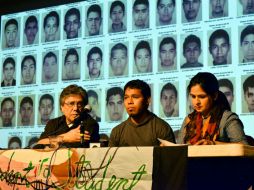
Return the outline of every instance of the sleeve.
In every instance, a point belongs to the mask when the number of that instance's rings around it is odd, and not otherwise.
[[[225,113],[223,115],[223,121],[221,122],[221,126],[225,125],[224,126],[224,128],[227,136],[230,142],[240,142],[244,144],[248,144],[247,141],[243,128],[243,125],[241,121],[236,114],[232,113],[229,114]]]
[[[48,121],[48,122],[45,127],[44,130],[40,136],[40,140],[45,138],[49,138],[47,137],[49,136],[54,133],[55,133],[56,129],[57,131],[56,126],[58,125],[54,125],[54,124],[53,120],[52,120]]]
[[[156,126],[156,142],[158,137],[159,138],[160,138],[168,141],[174,143],[176,143],[175,138],[173,131],[171,127],[168,123],[161,119],[157,117],[155,121],[156,124],[155,126]],[[160,127],[157,127],[158,123]]]
[[[91,127],[93,127],[93,131],[91,135],[91,142],[99,142],[100,137],[99,132],[99,125],[96,121],[93,126]]]
[[[180,144],[184,144],[184,137],[185,133],[184,135],[184,130],[186,123],[186,121],[188,117],[186,117],[183,122],[178,134],[177,143]]]
[[[117,136],[117,131],[116,127],[112,129],[109,140],[109,147],[115,147],[119,146],[119,141],[116,139],[118,139]]]

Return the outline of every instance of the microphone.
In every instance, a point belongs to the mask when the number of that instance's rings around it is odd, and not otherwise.
[[[90,111],[91,113],[92,107],[90,105],[86,105],[83,110],[79,113],[79,117],[77,117],[74,121],[74,122],[73,126],[75,127],[79,125],[80,125],[80,137],[81,135],[80,141],[81,145],[84,145],[85,141],[84,138],[84,134],[85,130],[84,121],[83,121],[87,116]]]

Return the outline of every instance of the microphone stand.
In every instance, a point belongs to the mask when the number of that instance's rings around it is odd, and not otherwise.
[[[81,147],[84,147],[85,142],[84,138],[84,134],[85,130],[84,131],[85,128],[84,123],[82,120],[80,123],[80,132],[81,140],[80,138]]]

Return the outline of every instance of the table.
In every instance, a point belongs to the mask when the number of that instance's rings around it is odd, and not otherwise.
[[[173,189],[231,189],[245,189],[254,184],[254,147],[237,144],[231,144],[227,145],[180,146],[160,147],[132,147],[110,148],[70,149],[60,149],[56,151],[34,150],[25,149],[15,150],[4,150],[0,151],[0,187],[5,190],[16,188],[23,189],[71,189],[135,189],[139,190],[146,189],[160,190]]]

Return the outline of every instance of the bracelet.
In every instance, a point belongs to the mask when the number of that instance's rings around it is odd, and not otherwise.
[[[84,134],[80,133],[80,136],[84,136]]]

